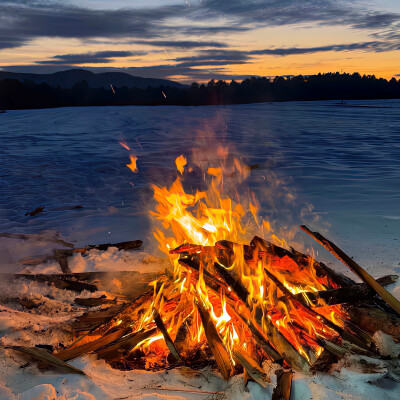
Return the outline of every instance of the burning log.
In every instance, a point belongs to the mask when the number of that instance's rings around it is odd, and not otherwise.
[[[191,317],[188,317],[182,324],[179,328],[174,342],[174,345],[178,352],[179,353],[185,353],[188,351],[190,342],[189,331],[189,329],[190,325],[191,327],[192,321]]]
[[[309,230],[306,226],[302,225],[301,229],[313,238],[347,266],[353,272],[366,284],[374,290],[390,307],[400,315],[400,302],[377,282],[377,281],[360,266],[352,259],[334,244],[317,232],[313,232]]]
[[[109,361],[120,360],[123,352],[127,352],[128,353],[134,349],[138,344],[151,337],[157,330],[157,328],[153,328],[149,330],[143,330],[126,335],[99,349],[96,352],[100,358],[103,358]]]
[[[177,361],[181,361],[181,357],[172,340],[159,313],[155,308],[153,312],[154,321],[157,327],[161,332],[168,347],[171,353],[176,360]]]
[[[232,366],[230,360],[229,354],[225,348],[221,338],[213,322],[209,313],[200,300],[196,303],[199,314],[201,318],[206,337],[210,348],[213,354],[219,369],[224,379],[228,380],[232,372]]]
[[[256,361],[246,352],[240,347],[236,346],[233,350],[234,354],[239,361],[245,370],[255,382],[259,383],[262,387],[266,387],[266,382],[269,380],[267,375],[263,372]]]
[[[301,292],[293,295],[293,297],[300,301],[306,301],[314,307],[329,305],[333,305],[345,303],[367,302],[376,293],[367,284],[354,284],[353,285],[335,289],[313,292]],[[381,278],[377,278],[377,282],[382,286],[386,286],[396,282],[399,277],[396,275],[388,275]],[[320,300],[323,300],[322,305]]]
[[[96,340],[74,347],[63,350],[54,355],[61,360],[66,361],[76,358],[80,356],[88,353],[93,352],[119,339],[130,332],[130,330],[125,328],[117,329],[101,337]]]
[[[250,244],[254,251],[255,249],[263,251],[264,255],[275,256],[279,257],[281,259],[285,257],[285,256],[291,259],[301,267],[302,266],[312,265],[315,270],[316,275],[320,278],[325,278],[330,287],[332,282],[336,286],[347,286],[355,283],[353,280],[343,275],[337,273],[322,263],[315,260],[309,256],[299,252],[292,248],[290,251],[255,236],[252,240]],[[259,254],[263,256],[263,253]]]
[[[293,372],[290,370],[280,370],[278,371],[277,372],[277,384],[273,392],[272,396],[272,400],[289,400],[290,398],[292,382]]]
[[[276,348],[278,352],[286,362],[308,374],[309,371],[309,366],[306,359],[301,356],[293,346],[280,332],[273,324],[268,317],[264,317],[262,310],[257,307],[255,313],[258,325],[261,326],[265,326],[265,335],[270,343]],[[240,313],[247,314],[247,318],[243,317],[249,322],[251,319],[249,311],[242,310],[239,306]],[[235,293],[243,302],[246,305],[248,301],[247,297],[243,299],[239,295],[242,291],[237,292],[232,288]],[[236,289],[241,286],[235,285]],[[219,265],[219,267],[223,267]]]
[[[282,362],[282,356],[270,345],[268,340],[261,330],[250,318],[250,313],[246,310],[238,311],[236,305],[236,299],[230,299],[230,293],[228,290],[227,295],[227,301],[231,306],[234,313],[247,325],[259,347],[275,362]],[[203,278],[207,287],[217,293],[221,290],[221,283],[218,279],[213,277],[208,271],[204,270],[203,273]],[[192,268],[196,271],[199,271],[199,265],[193,258],[185,257],[180,259],[179,264]],[[242,298],[238,296],[240,300],[246,303],[248,293],[238,281],[233,285],[235,288],[239,288]],[[222,271],[222,266],[217,266],[217,270],[220,267]],[[235,279],[232,276],[231,279]],[[243,296],[244,292],[246,296]]]
[[[299,300],[293,296],[292,292],[285,287],[278,279],[265,268],[264,271],[268,278],[273,281],[282,292],[286,296],[302,307],[308,312],[315,317],[325,325],[335,331],[344,339],[350,342],[363,349],[370,351],[372,349],[367,345],[373,343],[372,339],[367,336],[369,335],[364,335],[362,339],[370,339],[367,343],[351,333],[346,331],[324,316],[316,312],[309,307],[304,299],[300,296]]]

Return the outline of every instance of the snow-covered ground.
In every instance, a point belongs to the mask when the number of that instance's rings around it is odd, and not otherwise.
[[[354,278],[343,266],[296,228],[301,222],[323,232],[376,277],[391,273],[400,274],[399,242],[400,238],[400,121],[399,117],[400,100],[355,102],[342,106],[332,102],[296,102],[217,107],[125,107],[83,108],[8,112],[0,116],[0,231],[17,233],[40,233],[52,237],[59,233],[77,246],[140,239],[144,240],[144,250],[136,252],[119,252],[112,248],[105,252],[92,251],[84,257],[77,255],[70,260],[71,271],[132,270],[147,272],[164,269],[166,262],[156,248],[147,211],[153,207],[151,184],[166,185],[176,176],[174,159],[181,153],[194,160],[218,143],[225,143],[249,165],[258,164],[251,174],[249,186],[257,194],[263,213],[286,240],[300,250],[314,249],[317,258]],[[160,373],[115,371],[91,355],[72,361],[73,365],[84,370],[88,377],[39,371],[33,362],[27,366],[20,354],[0,348],[0,399],[75,399],[243,399],[271,398],[273,383],[263,392],[257,384],[250,383],[249,391],[244,390],[242,376],[226,383],[209,370],[195,376],[176,370]],[[64,323],[84,310],[73,304],[74,294],[34,282],[0,283],[0,343],[26,345],[44,344],[55,345],[70,339]],[[392,367],[380,361],[375,374],[365,374],[354,359],[348,358],[326,375],[306,377],[296,372],[292,399],[399,399],[400,387]],[[0,238],[0,272],[57,273],[60,267],[53,261],[33,267],[20,266],[18,259],[27,256],[49,254],[55,243]],[[37,309],[28,311],[11,299],[33,296],[43,304]],[[138,158],[138,175],[124,166],[129,162],[129,153],[118,141],[124,141]],[[162,391],[159,387],[210,392],[199,394],[177,391]],[[44,212],[32,217],[23,215],[39,206],[45,206]],[[400,299],[400,285],[388,288]],[[196,179],[187,182],[188,188],[198,183]],[[100,295],[84,293],[80,297]]]
[[[141,371],[121,371],[115,370],[94,355],[86,355],[70,362],[74,366],[84,371],[86,376],[67,374],[53,370],[41,371],[34,362],[27,363],[25,358],[18,353],[1,346],[14,345],[33,346],[38,344],[56,346],[60,343],[70,343],[71,336],[66,323],[88,309],[76,305],[73,301],[77,294],[70,291],[57,289],[42,283],[20,280],[12,282],[0,283],[0,384],[0,400],[22,399],[27,400],[94,400],[141,399],[145,400],[158,399],[172,400],[183,399],[248,399],[258,400],[270,398],[276,381],[273,365],[264,364],[265,369],[271,377],[271,384],[264,390],[258,384],[250,382],[248,388],[244,387],[243,376],[236,376],[227,383],[215,372],[208,369],[197,372],[179,369],[156,373]],[[386,361],[357,356],[348,356],[332,367],[330,373],[308,376],[295,372],[291,400],[328,399],[360,399],[375,400],[379,398],[398,400],[400,392],[400,361]],[[384,353],[398,358],[400,347],[383,335],[378,335],[375,340]],[[129,258],[123,251],[118,255],[111,250],[104,259],[112,260],[119,257],[119,265],[124,265],[124,270],[135,265],[140,268],[141,262],[139,257]],[[80,260],[80,270],[92,270],[92,260],[99,256],[95,250],[90,255]],[[17,302],[16,299],[31,299],[39,303],[39,307],[29,311]],[[81,293],[79,297],[99,297],[103,292],[90,293],[86,291]],[[38,271],[49,271],[43,264]]]

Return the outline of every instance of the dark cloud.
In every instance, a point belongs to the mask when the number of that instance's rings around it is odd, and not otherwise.
[[[369,29],[386,28],[391,25],[399,21],[400,21],[400,14],[396,13],[368,13],[362,16],[359,21],[355,21],[352,25],[354,28],[365,29]]]
[[[162,47],[172,47],[184,49],[208,47],[223,48],[227,45],[218,41],[170,40],[156,40],[158,38],[183,35],[208,36],[221,33],[240,32],[264,26],[294,25],[307,23],[351,26],[358,29],[384,29],[400,20],[400,15],[396,13],[373,13],[359,7],[352,6],[352,2],[330,0],[205,0],[189,8],[178,4],[174,5],[149,8],[100,10],[73,6],[66,2],[46,0],[38,1],[15,0],[0,2],[0,49],[20,46],[29,41],[39,37],[77,38],[87,40],[98,38],[138,38],[136,43]],[[210,21],[207,25],[186,24],[182,26],[169,24],[170,20],[176,16],[197,22]]]
[[[332,45],[302,48],[292,47],[294,48],[281,48],[258,50],[250,51],[249,54],[254,55],[272,55],[285,56],[292,55],[335,51],[333,52],[354,51],[366,51],[377,52],[399,50],[400,44],[396,44],[379,41],[371,41],[369,42],[354,43],[348,44]]]
[[[182,57],[176,58],[175,60],[180,67],[191,67],[209,65],[221,65],[238,64],[242,64],[248,62],[250,58],[248,53],[240,51],[230,50],[203,50],[198,52],[196,56]]]
[[[177,40],[173,41],[165,40],[155,40],[151,41],[137,40],[129,42],[132,44],[136,44],[167,48],[187,49],[196,48],[225,48],[229,46],[225,43],[212,41],[204,41],[182,40]]]
[[[74,7],[59,3],[51,5],[46,2],[41,2],[33,6],[27,1],[26,5],[8,3],[0,3],[0,37],[7,43],[15,42],[15,45],[40,37],[82,38],[81,39],[100,37],[128,37],[151,38],[158,37],[173,30],[173,27],[166,27],[161,24],[169,17],[176,16],[182,7],[168,6],[149,9],[99,10]]]
[[[136,55],[142,55],[147,53],[141,52],[119,51],[103,51],[99,52],[89,53],[73,54],[57,55],[48,60],[35,62],[38,64],[49,65],[53,64],[70,65],[77,65],[93,63],[106,63],[110,62],[115,58],[123,58]]]

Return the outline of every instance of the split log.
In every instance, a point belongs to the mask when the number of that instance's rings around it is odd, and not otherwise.
[[[260,361],[257,349],[255,344],[251,340],[246,342],[246,349],[250,356],[254,361],[257,365],[259,368],[260,364]],[[243,376],[244,382],[245,387],[247,387],[248,382],[251,381],[255,381],[251,376],[242,363],[243,369],[244,367],[244,372]]]
[[[232,367],[229,355],[217,330],[208,311],[203,305],[200,299],[196,304],[203,326],[208,343],[216,361],[218,367],[224,379],[228,380],[232,372]]]
[[[333,305],[347,303],[367,302],[367,301],[376,294],[367,284],[354,284],[353,285],[344,287],[337,289],[325,290],[314,292],[302,292],[293,295],[293,297],[300,301],[304,300],[311,304],[315,307],[327,305]],[[381,278],[377,278],[377,282],[382,286],[386,286],[396,282],[398,278],[398,275],[388,275]],[[318,300],[323,300],[323,303],[322,303]]]
[[[110,332],[96,340],[86,343],[82,345],[66,349],[54,354],[58,359],[65,361],[76,358],[82,355],[93,352],[117,340],[131,331],[128,329],[124,328],[122,329],[117,329],[112,332]]]
[[[86,375],[83,371],[68,364],[53,355],[46,350],[35,347],[31,348],[23,346],[8,346],[5,348],[9,348],[22,353],[31,357],[45,364],[54,368],[58,368],[63,370],[69,373],[77,373],[82,375]]]
[[[277,384],[275,388],[274,389],[272,396],[272,400],[290,400],[292,382],[293,372],[290,370],[280,370],[278,371],[277,372]]]
[[[255,360],[246,352],[237,345],[233,350],[233,352],[236,357],[245,370],[255,382],[259,383],[262,387],[266,388],[266,382],[269,381],[268,377],[262,370]]]
[[[160,315],[158,311],[154,308],[153,315],[154,321],[156,325],[161,332],[168,347],[171,353],[176,360],[177,361],[181,361],[181,357],[172,340]]]
[[[255,236],[250,244],[253,249],[259,248],[257,249],[264,251],[266,255],[282,258],[286,256],[292,259],[300,267],[306,265],[312,265],[318,278],[326,278],[329,286],[331,282],[334,283],[334,287],[341,286],[347,286],[355,283],[354,281],[347,277],[334,271],[322,263],[315,260],[310,256],[299,252],[293,249],[289,250],[283,248],[273,244],[259,237]]]
[[[187,353],[187,352],[189,348],[190,341],[189,328],[191,326],[192,322],[192,317],[188,317],[182,324],[178,329],[176,337],[174,343],[174,345],[179,353]]]
[[[347,310],[352,321],[366,331],[373,334],[377,331],[381,331],[393,337],[396,341],[400,341],[400,318],[394,315],[385,312],[377,308],[371,307],[366,308],[358,307],[349,307]]]
[[[290,290],[289,290],[271,273],[264,267],[264,271],[268,278],[275,283],[275,284],[282,292],[287,298],[291,298],[296,305],[301,307],[320,321],[325,325],[339,334],[343,339],[348,341],[363,349],[370,351],[372,350],[369,345],[373,343],[373,340],[365,333],[363,334],[362,339],[349,332],[346,331],[324,316],[316,312],[308,306],[306,301],[302,298],[296,299]]]
[[[151,337],[157,330],[157,328],[153,328],[148,330],[142,330],[138,332],[132,333],[121,338],[95,351],[99,357],[106,359],[110,362],[110,361],[119,360],[121,357],[123,352],[128,353],[134,349],[138,344]]]
[[[312,237],[329,251],[337,258],[341,261],[362,280],[378,294],[390,307],[400,315],[400,302],[391,294],[378,283],[373,277],[333,243],[327,239],[317,232],[313,232],[309,230],[306,226],[302,225],[301,229]]]
[[[90,311],[83,315],[75,322],[71,325],[74,330],[81,331],[86,331],[91,330],[97,328],[102,325],[105,324],[123,311],[126,305],[122,304],[108,307],[108,308],[95,311]]]

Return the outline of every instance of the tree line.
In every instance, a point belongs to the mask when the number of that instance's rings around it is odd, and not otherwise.
[[[211,105],[236,104],[279,101],[293,101],[367,99],[379,99],[400,98],[400,81],[393,78],[389,81],[372,75],[329,73],[309,76],[279,77],[272,79],[260,77],[252,77],[239,82],[232,80],[231,82],[210,80],[207,84],[194,83],[189,87],[180,88],[170,87],[149,87],[145,89],[123,87],[110,89],[102,88],[90,88],[86,81],[79,82],[69,89],[59,87],[52,87],[45,83],[39,84],[29,81],[22,82],[12,79],[7,79],[0,81],[0,109],[24,109],[81,106],[130,105]]]

